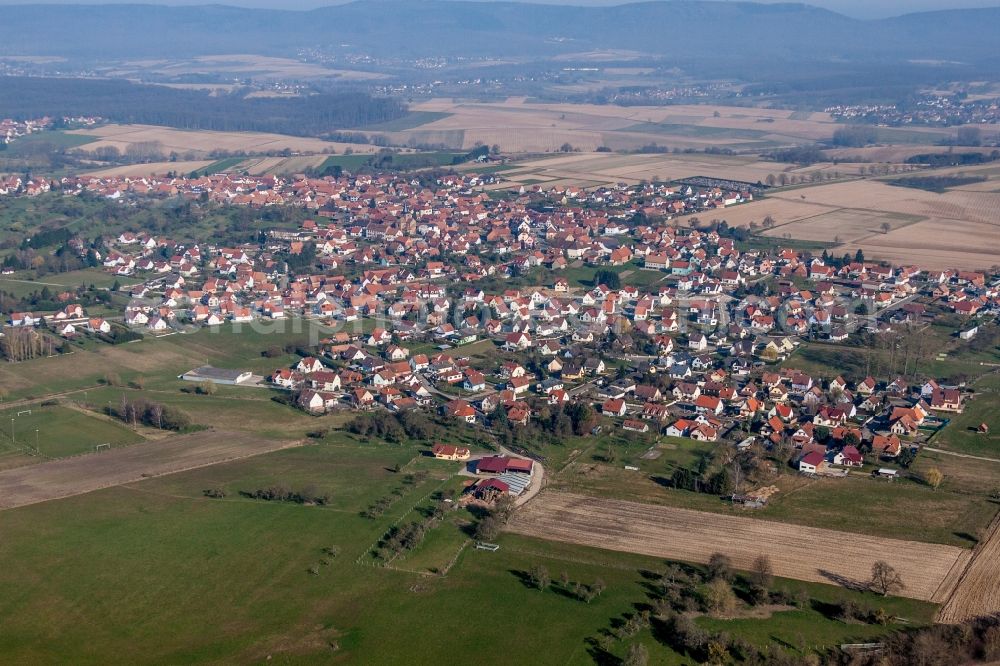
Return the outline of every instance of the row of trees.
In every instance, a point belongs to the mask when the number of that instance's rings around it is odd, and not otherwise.
[[[267,501],[322,505],[329,504],[331,497],[328,492],[321,491],[315,486],[311,484],[297,491],[283,484],[279,483],[249,491],[240,491],[241,495],[248,498]]]
[[[422,440],[433,439],[442,432],[443,427],[429,418],[425,413],[416,410],[393,414],[360,414],[347,424],[348,431],[363,437],[376,437],[392,443],[401,443],[407,439]]]
[[[0,339],[0,356],[10,362],[19,362],[54,355],[57,351],[57,344],[53,337],[40,332],[32,328],[18,327],[19,328],[9,327],[4,330],[4,335]]]
[[[131,399],[124,393],[117,405],[109,405],[106,409],[107,414],[135,427],[140,424],[164,430],[180,431],[192,427],[191,416],[171,405],[149,401],[142,398]]]
[[[564,571],[557,581],[553,581],[547,567],[541,564],[533,566],[526,576],[526,582],[541,592],[551,587],[563,595],[571,596],[585,602],[589,603],[601,595],[607,587],[603,579],[597,578],[593,583],[587,584],[577,581],[572,581],[568,573]]]

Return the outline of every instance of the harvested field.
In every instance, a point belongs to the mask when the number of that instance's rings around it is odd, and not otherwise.
[[[120,166],[96,170],[82,174],[89,176],[105,177],[118,176],[130,176],[139,177],[151,175],[162,175],[172,171],[185,175],[193,171],[197,171],[213,164],[214,160],[195,160],[191,161],[158,162]]]
[[[134,482],[150,477],[168,474],[261,454],[297,445],[287,440],[273,440],[242,433],[215,431],[207,431],[61,460],[19,468],[0,471],[0,510],[86,493],[103,488]]]
[[[525,183],[529,180],[549,182],[553,181],[587,187],[588,186],[621,183],[636,184],[644,180],[673,180],[697,176],[708,176],[754,183],[766,181],[768,175],[817,173],[846,174],[855,171],[850,165],[816,164],[805,168],[794,164],[761,160],[756,156],[739,156],[692,154],[631,154],[609,153],[576,153],[528,160],[512,164],[502,172],[508,186]]]
[[[489,103],[458,102],[444,98],[413,105],[412,111],[446,113],[448,117],[420,126],[419,135],[424,142],[439,142],[456,138],[454,132],[462,131],[463,144],[450,147],[472,148],[478,140],[490,145],[497,143],[504,152],[556,151],[564,142],[582,150],[592,150],[603,144],[613,149],[634,149],[653,142],[679,148],[703,148],[707,146],[764,147],[829,138],[837,126],[827,114],[816,113],[805,116],[786,110],[700,105],[656,107],[573,104],[549,104],[529,102],[524,98],[510,98],[503,102]],[[414,132],[392,132],[393,140],[402,143],[417,136]]]
[[[240,165],[239,169],[245,169],[252,175],[288,175],[302,172],[309,168],[316,168],[322,165],[328,157],[327,155],[312,155],[286,158],[276,157],[265,158],[258,160],[249,160]]]
[[[353,144],[329,142],[314,138],[298,137],[267,133],[247,132],[194,131],[147,125],[123,125],[111,124],[92,129],[73,130],[66,133],[92,137],[100,139],[79,149],[90,152],[102,147],[113,146],[125,153],[130,144],[145,142],[160,142],[165,153],[174,152],[184,155],[192,153],[199,157],[216,150],[235,152],[241,151],[262,153],[286,150],[296,152],[317,154],[334,150],[341,153],[348,147],[357,152],[375,152],[377,147],[365,144]]]
[[[776,575],[800,580],[856,586],[865,584],[875,560],[886,559],[899,571],[906,587],[899,595],[939,603],[948,598],[971,556],[970,551],[955,547],[875,537],[749,518],[556,492],[545,492],[516,513],[509,526],[510,531],[534,537],[691,562],[706,563],[711,554],[718,552],[728,555],[736,568],[748,570],[757,556],[763,553],[770,558]]]
[[[944,154],[950,152],[954,152],[954,148],[947,146],[911,144],[907,145],[894,145],[874,146],[859,148],[839,148],[826,150],[822,153],[829,158],[841,161],[847,160],[852,161],[858,160],[879,163],[903,163],[909,158],[915,155],[926,154]],[[972,152],[989,153],[993,148],[967,148],[963,147],[960,152]]]
[[[219,54],[193,57],[189,59],[137,60],[124,63],[112,75],[123,77],[133,77],[152,74],[177,77],[213,73],[245,77],[307,79],[312,78],[340,78],[344,80],[366,80],[386,78],[384,74],[354,70],[330,69],[318,64],[303,62],[294,59],[251,54]]]
[[[971,561],[942,607],[937,618],[938,623],[958,623],[981,616],[1000,612],[1000,518],[992,523],[987,537],[975,549]]]
[[[878,180],[858,180],[775,191],[762,200],[728,209],[720,216],[733,226],[745,226],[752,222],[760,223],[768,215],[774,218],[776,226],[764,234],[771,237],[833,242],[839,239],[843,251],[852,252],[859,248],[869,257],[900,263],[912,263],[926,269],[944,269],[957,267],[982,268],[993,266],[1000,251],[1000,193],[992,191],[950,191],[940,194],[917,189],[893,186]],[[889,233],[882,233],[882,223],[889,223]]]

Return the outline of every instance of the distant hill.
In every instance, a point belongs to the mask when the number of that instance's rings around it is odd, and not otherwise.
[[[61,55],[87,58],[184,56],[228,53],[291,54],[303,47],[344,44],[382,56],[477,55],[514,56],[543,56],[607,49],[636,51],[687,59],[768,58],[836,60],[880,59],[991,62],[998,59],[997,36],[1000,32],[1000,9],[972,9],[921,13],[883,20],[858,20],[804,4],[766,4],[680,0],[638,3],[612,7],[402,0],[368,0],[309,11],[255,10],[221,6],[171,7],[148,5],[23,5],[6,7],[0,27],[0,55]]]

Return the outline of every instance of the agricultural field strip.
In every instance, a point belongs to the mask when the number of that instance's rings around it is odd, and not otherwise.
[[[0,471],[0,510],[82,494],[147,478],[180,472],[300,445],[297,441],[267,439],[243,433],[216,431],[205,431],[93,454]]]
[[[874,562],[880,559],[888,561],[899,571],[906,586],[902,596],[938,602],[947,599],[972,554],[958,547],[876,537],[764,520],[557,492],[545,492],[516,514],[509,527],[510,531],[534,537],[679,560],[705,563],[713,552],[721,552],[731,557],[737,568],[750,569],[755,558],[763,553],[771,559],[776,575],[812,582],[858,584],[866,580]]]
[[[959,579],[938,614],[937,621],[945,623],[958,623],[981,616],[1000,612],[1000,533],[1000,516],[991,525],[988,535],[977,547],[968,566],[964,569]]]

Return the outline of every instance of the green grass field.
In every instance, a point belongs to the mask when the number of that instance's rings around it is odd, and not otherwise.
[[[123,446],[143,441],[143,437],[116,423],[64,406],[36,406],[29,408],[7,410],[0,412],[0,449],[22,450],[26,447],[36,448],[43,458],[58,458],[94,452],[97,444],[109,444],[113,447]]]
[[[934,436],[930,443],[932,446],[961,453],[1000,459],[1000,393],[992,391],[982,393],[967,402],[963,413],[945,415],[952,420],[943,430]],[[989,428],[989,434],[976,432],[981,423],[986,423]]]
[[[409,520],[434,489],[460,482],[451,476],[457,466],[420,457],[415,447],[359,442],[341,435],[322,443],[0,513],[0,561],[0,651],[10,663],[204,662],[351,663],[394,663],[402,654],[413,663],[499,662],[593,664],[589,641],[649,598],[643,573],[664,567],[657,559],[506,535],[499,537],[500,551],[492,553],[465,547],[464,525],[472,518],[462,510],[452,511],[417,548],[388,568],[368,564],[368,550],[394,521]],[[929,622],[935,607],[904,599],[883,599],[831,587],[778,580],[776,587],[803,590],[814,599],[812,606],[756,620],[697,620],[701,625],[758,643],[775,634],[796,653],[853,639],[867,639],[895,628],[844,624],[825,615],[822,603],[848,598],[883,607],[917,625]],[[539,564],[587,584],[601,577],[608,588],[590,605],[551,589],[542,593],[522,582],[526,571]],[[246,499],[238,493],[274,483],[300,488],[310,483],[333,497],[330,506],[306,506]],[[652,664],[690,663],[645,629],[634,639],[649,647]],[[396,486],[404,495],[379,519],[362,518],[358,512]],[[427,478],[407,486],[402,480],[408,472],[426,470]],[[224,489],[225,499],[207,499],[204,489]],[[610,651],[621,657],[629,643],[615,642]],[[322,553],[329,545],[340,548],[335,559]],[[445,576],[428,573],[452,563]]]
[[[57,291],[61,289],[74,289],[80,286],[88,286],[92,285],[98,288],[111,288],[116,282],[123,287],[130,286],[139,282],[136,278],[118,277],[97,268],[93,268],[67,272],[47,274],[38,278],[32,278],[30,273],[18,273],[0,278],[0,289],[19,297],[23,297],[38,291],[47,286],[50,291]]]
[[[394,120],[372,125],[366,125],[363,131],[376,131],[393,132],[414,129],[419,127],[451,116],[452,114],[444,112],[422,111],[413,111],[402,117]]]
[[[211,175],[232,170],[237,166],[246,161],[246,157],[232,157],[219,160],[207,166],[192,172],[199,176]]]
[[[571,286],[592,288],[595,274],[601,270],[608,270],[619,274],[622,284],[642,288],[655,284],[663,280],[667,274],[661,271],[645,270],[636,262],[630,262],[619,266],[588,266],[572,267],[556,272],[549,272],[552,278],[547,284],[558,277],[563,277],[569,281]]]
[[[446,166],[452,165],[455,159],[463,157],[465,152],[439,151],[433,152],[393,153],[391,161],[387,164],[387,168],[396,169],[409,169]],[[328,157],[319,167],[319,172],[337,167],[350,171],[359,169],[370,165],[381,158],[377,155],[356,153],[348,155],[336,155]]]
[[[20,148],[26,148],[31,144],[50,144],[60,148],[70,149],[75,148],[95,142],[99,140],[98,138],[89,136],[68,133],[60,131],[46,131],[19,138],[13,145],[15,149]]]
[[[662,134],[672,136],[691,137],[713,139],[759,139],[772,132],[767,131],[694,125],[645,122],[627,127],[620,131]]]

